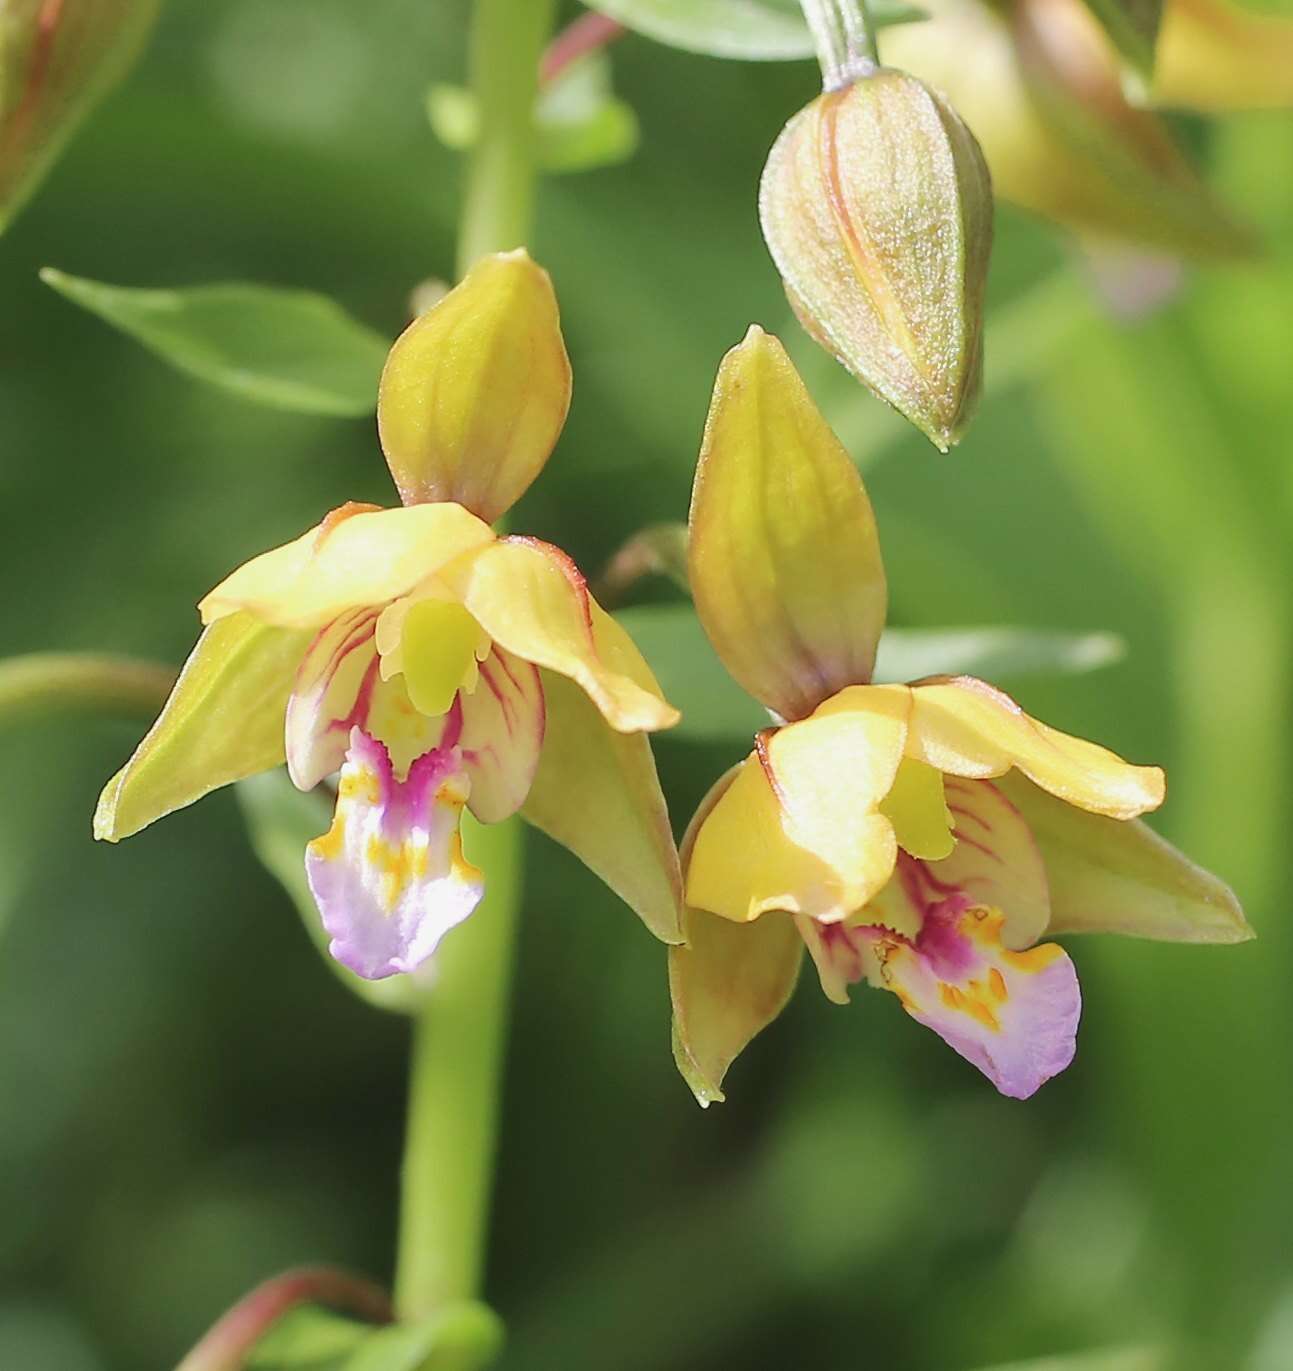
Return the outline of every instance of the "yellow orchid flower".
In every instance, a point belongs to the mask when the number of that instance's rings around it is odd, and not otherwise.
[[[464,858],[458,833],[462,807],[487,824],[520,812],[583,859],[667,942],[680,940],[677,857],[645,732],[670,726],[678,717],[627,634],[594,602],[578,569],[563,552],[534,538],[498,535],[490,526],[526,489],[544,465],[564,423],[570,399],[570,371],[550,279],[523,251],[486,257],[437,306],[414,322],[393,346],[380,384],[378,420],[384,452],[406,507],[342,506],[294,541],[254,558],[222,581],[199,604],[205,629],[153,729],[103,792],[95,819],[95,836],[115,842],[210,790],[286,761],[294,784],[307,790],[339,771],[334,823],[305,852],[308,879],[337,960],[367,979],[415,970],[480,901],[484,877]]]
[[[967,677],[929,679],[906,685],[870,683],[886,606],[886,586],[872,510],[857,470],[818,412],[780,344],[755,326],[720,367],[697,470],[690,517],[689,571],[699,618],[726,668],[777,720],[704,800],[682,845],[687,945],[670,949],[675,1051],[680,1069],[702,1103],[722,1098],[721,1081],[734,1056],[784,1007],[807,947],[828,997],[843,1003],[849,984],[862,980],[895,993],[909,1015],[933,1029],[1008,1095],[1026,1098],[1072,1058],[1081,999],[1073,964],[1046,935],[1095,929],[1186,941],[1233,942],[1252,936],[1232,893],[1137,821],[1164,799],[1164,775],[1040,723],[992,685]]]

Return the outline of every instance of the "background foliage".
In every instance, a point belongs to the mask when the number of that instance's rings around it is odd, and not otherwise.
[[[1293,1028],[1286,890],[1293,396],[1293,123],[1276,115],[1235,117],[1197,139],[1215,182],[1262,228],[1270,254],[1258,265],[1202,270],[1151,320],[1118,324],[1097,303],[1075,251],[1050,230],[1003,210],[997,224],[985,408],[961,449],[942,459],[796,336],[817,399],[868,470],[900,625],[1004,623],[1118,632],[1132,647],[1125,662],[1097,673],[1019,686],[1030,711],[1170,771],[1164,830],[1237,886],[1259,942],[1220,952],[1104,940],[1075,946],[1087,1004],[1077,1064],[1027,1106],[1003,1098],[881,995],[838,1012],[809,987],[732,1072],[728,1104],[702,1114],[673,1070],[661,949],[571,857],[532,834],[489,1292],[509,1324],[507,1371],[801,1366],[953,1371],[1072,1350],[1127,1347],[1119,1371],[1161,1366],[1152,1349],[1188,1343],[1204,1367],[1273,1371],[1293,1365],[1293,1191],[1288,1174]],[[179,660],[196,632],[192,603],[230,567],[346,499],[389,499],[371,420],[308,418],[253,405],[180,376],[37,281],[38,267],[139,286],[250,279],[330,293],[382,336],[399,330],[414,283],[451,270],[458,167],[427,126],[427,86],[462,79],[464,0],[171,0],[144,64],[84,131],[0,247],[0,531],[5,651],[102,647]],[[233,795],[218,794],[118,850],[90,843],[92,798],[136,738],[135,725],[59,717],[8,732],[0,826],[0,1365],[30,1371],[138,1371],[172,1366],[199,1329],[258,1278],[305,1259],[335,1260],[388,1278],[404,1085],[405,1024],[351,999],[313,953],[283,893],[252,857]],[[780,124],[815,91],[815,66],[709,62],[632,38],[615,49],[616,86],[641,124],[641,150],[627,165],[544,182],[535,252],[556,281],[577,384],[571,420],[556,457],[515,520],[596,568],[643,523],[682,516],[714,368],[751,319],[795,336],[754,216],[755,180]],[[659,762],[678,822],[738,748],[664,739]]]

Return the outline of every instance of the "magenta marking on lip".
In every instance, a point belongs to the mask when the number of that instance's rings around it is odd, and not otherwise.
[[[989,833],[993,832],[993,826],[986,818],[972,810],[960,805],[949,803],[947,807],[950,812],[959,819],[964,819],[972,821],[979,825],[983,830]]]
[[[478,670],[481,678],[499,703],[504,725],[509,735],[515,731],[515,704],[512,698],[507,695],[495,680],[488,667],[488,660],[479,663]]]
[[[959,843],[963,843],[979,851],[992,860],[1000,864],[1004,860],[997,852],[985,844],[957,831],[956,837]]]
[[[524,691],[521,683],[513,673],[508,662],[508,655],[502,649],[495,646],[487,660],[491,660],[497,664],[514,688],[519,692]]]
[[[326,728],[328,732],[349,730],[356,727],[362,727],[366,724],[376,686],[380,664],[379,658],[375,655],[366,669],[349,714],[340,719],[330,721]]]
[[[448,712],[445,716],[445,726],[437,748],[447,750],[456,747],[461,739],[464,725],[462,696],[460,691],[455,696]]]

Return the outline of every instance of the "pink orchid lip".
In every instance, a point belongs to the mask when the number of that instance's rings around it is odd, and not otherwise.
[[[927,862],[900,851],[893,878],[873,910],[891,920],[825,926],[801,920],[799,925],[818,964],[826,991],[833,999],[845,1000],[844,986],[865,979],[896,994],[908,1014],[932,1030],[992,1080],[1002,1095],[1025,1099],[1072,1061],[1082,1000],[1073,963],[1057,945],[1043,944],[1016,951],[1002,939],[1010,921],[998,902],[1019,899],[1015,919],[1036,929],[1036,900],[1045,900],[1044,873],[1031,833],[1021,815],[991,782],[958,780],[948,782],[948,802],[954,816],[957,846],[951,856]],[[1019,867],[1010,871],[1007,854]]]
[[[330,941],[331,955],[366,980],[415,971],[431,957],[445,935],[472,913],[484,894],[483,878],[462,859],[457,825],[467,790],[459,749],[453,744],[438,746],[416,759],[402,782],[395,775],[386,746],[355,727],[341,775],[336,817],[329,833],[309,844],[306,855],[307,878]]]

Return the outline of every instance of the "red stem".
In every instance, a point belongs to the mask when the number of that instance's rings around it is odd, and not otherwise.
[[[625,27],[617,21],[597,12],[589,11],[571,23],[552,40],[541,61],[539,79],[541,86],[550,83],[567,67],[576,60],[607,45],[625,33]]]
[[[337,1269],[320,1267],[293,1270],[268,1280],[250,1292],[220,1318],[180,1364],[176,1371],[240,1371],[247,1355],[270,1328],[290,1310],[304,1303],[324,1304],[375,1323],[388,1323],[394,1318],[388,1294],[370,1282]]]

